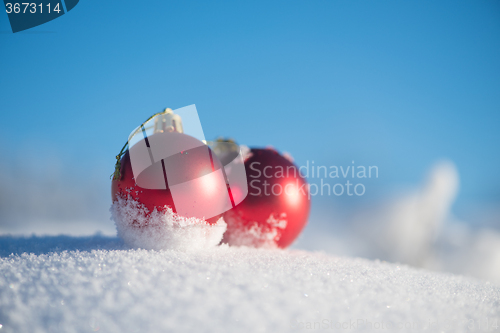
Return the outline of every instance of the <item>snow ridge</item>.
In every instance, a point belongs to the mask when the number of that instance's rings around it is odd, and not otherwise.
[[[221,246],[192,252],[172,250],[117,250],[61,251],[44,254],[23,254],[0,258],[0,322],[3,332],[67,332],[273,332],[337,331],[432,332],[471,332],[468,326],[475,325],[477,332],[495,332],[493,325],[500,315],[500,288],[485,282],[458,276],[414,269],[407,266],[355,258],[344,258],[309,252]],[[412,329],[400,329],[401,325],[411,325]],[[349,329],[335,328],[345,324]],[[4,240],[0,239],[1,248]]]

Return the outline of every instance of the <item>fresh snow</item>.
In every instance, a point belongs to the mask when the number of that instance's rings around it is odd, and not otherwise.
[[[363,259],[332,256],[317,252],[220,246],[196,251],[128,249],[118,238],[101,236],[85,237],[56,236],[32,237],[0,236],[0,332],[249,332],[330,331],[359,331],[496,332],[495,325],[500,316],[500,288],[490,283],[460,276],[411,268],[407,266]]]
[[[138,248],[159,250],[166,249],[188,250],[212,248],[218,245],[221,241],[227,226],[222,217],[212,225],[207,222],[203,219],[182,217],[166,205],[163,211],[159,211],[155,208],[152,213],[142,204],[134,199],[130,196],[126,197],[118,196],[116,201],[112,205],[110,210],[117,229],[118,236],[129,246],[133,248]]]

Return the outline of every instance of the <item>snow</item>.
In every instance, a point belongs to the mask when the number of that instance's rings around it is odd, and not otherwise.
[[[155,208],[153,212],[149,212],[145,206],[130,196],[126,197],[118,196],[116,201],[112,205],[110,210],[112,217],[116,225],[118,236],[129,246],[134,248],[153,249],[157,250],[164,249],[176,249],[180,250],[195,249],[201,249],[214,247],[220,243],[227,226],[222,217],[212,225],[202,219],[194,218],[185,218],[175,213],[167,205],[163,211],[159,211]]]
[[[221,246],[193,251],[128,249],[119,238],[105,236],[79,237],[60,236],[30,237],[0,236],[0,316],[1,332],[219,332],[282,332],[330,329],[340,331],[355,329],[359,331],[402,331],[401,327],[410,325],[413,331],[438,331],[470,332],[473,324],[477,331],[498,331],[493,327],[500,316],[500,288],[490,283],[460,276],[417,269],[407,266],[363,259],[332,256],[318,252]]]
[[[277,248],[277,242],[281,236],[282,229],[285,229],[288,223],[286,213],[282,213],[276,216],[274,214],[270,214],[265,225],[259,223],[255,221],[250,222],[242,220],[238,213],[229,210],[224,216],[224,217],[229,225],[227,232],[223,235],[223,242],[231,245],[264,248]]]

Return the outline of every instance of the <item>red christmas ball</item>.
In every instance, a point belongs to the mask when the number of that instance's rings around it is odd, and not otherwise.
[[[245,167],[248,184],[248,195],[240,204],[223,214],[228,227],[223,240],[230,245],[263,246],[276,246],[284,248],[290,245],[298,236],[306,224],[310,209],[310,202],[309,191],[306,180],[302,177],[298,169],[290,159],[283,156],[272,148],[262,149],[253,148],[245,161]]]
[[[162,163],[167,166],[168,172],[165,189],[148,189],[138,186],[133,173],[129,149],[121,158],[120,174],[117,179],[113,178],[111,189],[113,202],[117,200],[119,196],[135,200],[144,205],[148,210],[148,215],[155,209],[163,212],[168,206],[177,214],[176,203],[186,203],[190,204],[193,202],[192,193],[196,193],[198,203],[193,203],[193,208],[200,205],[204,206],[221,207],[220,212],[225,211],[221,208],[225,205],[223,196],[213,194],[221,189],[217,188],[218,180],[215,171],[222,167],[217,157],[210,152],[210,158],[207,159],[207,152],[211,149],[200,141],[188,135],[181,133],[173,132],[168,134],[170,143],[198,147],[180,152],[152,165],[139,175],[140,184],[157,182],[157,176],[153,176],[152,170],[156,172]],[[175,200],[169,185],[182,183],[190,180],[190,186],[184,192],[177,190]],[[209,224],[215,224],[222,214],[205,219]],[[148,138],[150,143],[155,141],[155,133]],[[200,216],[190,215],[185,217],[203,218]]]

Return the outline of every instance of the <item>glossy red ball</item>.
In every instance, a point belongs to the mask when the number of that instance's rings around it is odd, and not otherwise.
[[[295,240],[306,225],[310,209],[310,202],[309,189],[306,181],[301,175],[294,163],[273,149],[259,149],[255,148],[250,151],[249,157],[244,161],[248,184],[248,196],[234,208],[224,213],[224,218],[227,224],[227,230],[222,241],[232,245],[243,245],[259,247],[273,244],[281,248],[287,247]]]
[[[146,189],[137,185],[132,168],[129,150],[121,157],[120,179],[113,179],[111,187],[112,200],[116,201],[119,196],[126,198],[130,197],[135,200],[141,203],[149,210],[149,215],[155,208],[159,211],[166,210],[165,206],[169,207],[176,213],[175,203],[170,189],[167,184],[166,189]],[[194,180],[194,186],[192,187],[198,195],[202,196],[205,205],[209,205],[220,206],[224,204],[221,199],[221,196],[213,195],[212,183],[207,182],[207,177],[204,178],[199,176],[213,174],[214,164],[216,169],[221,169],[221,164],[214,154],[212,161],[206,159],[206,154],[197,154],[195,149],[188,154],[181,152],[170,158],[176,160],[177,170],[173,170],[177,179]],[[172,133],[176,140],[184,140],[191,141],[195,139],[185,134],[179,133]],[[205,220],[210,224],[214,224],[222,215],[222,213]],[[191,200],[189,193],[184,193],[186,202]],[[139,177],[147,176],[147,171]],[[200,142],[200,147],[204,147],[208,148]],[[195,217],[200,218],[199,216],[183,216],[186,217]],[[180,200],[177,196],[175,200]]]

